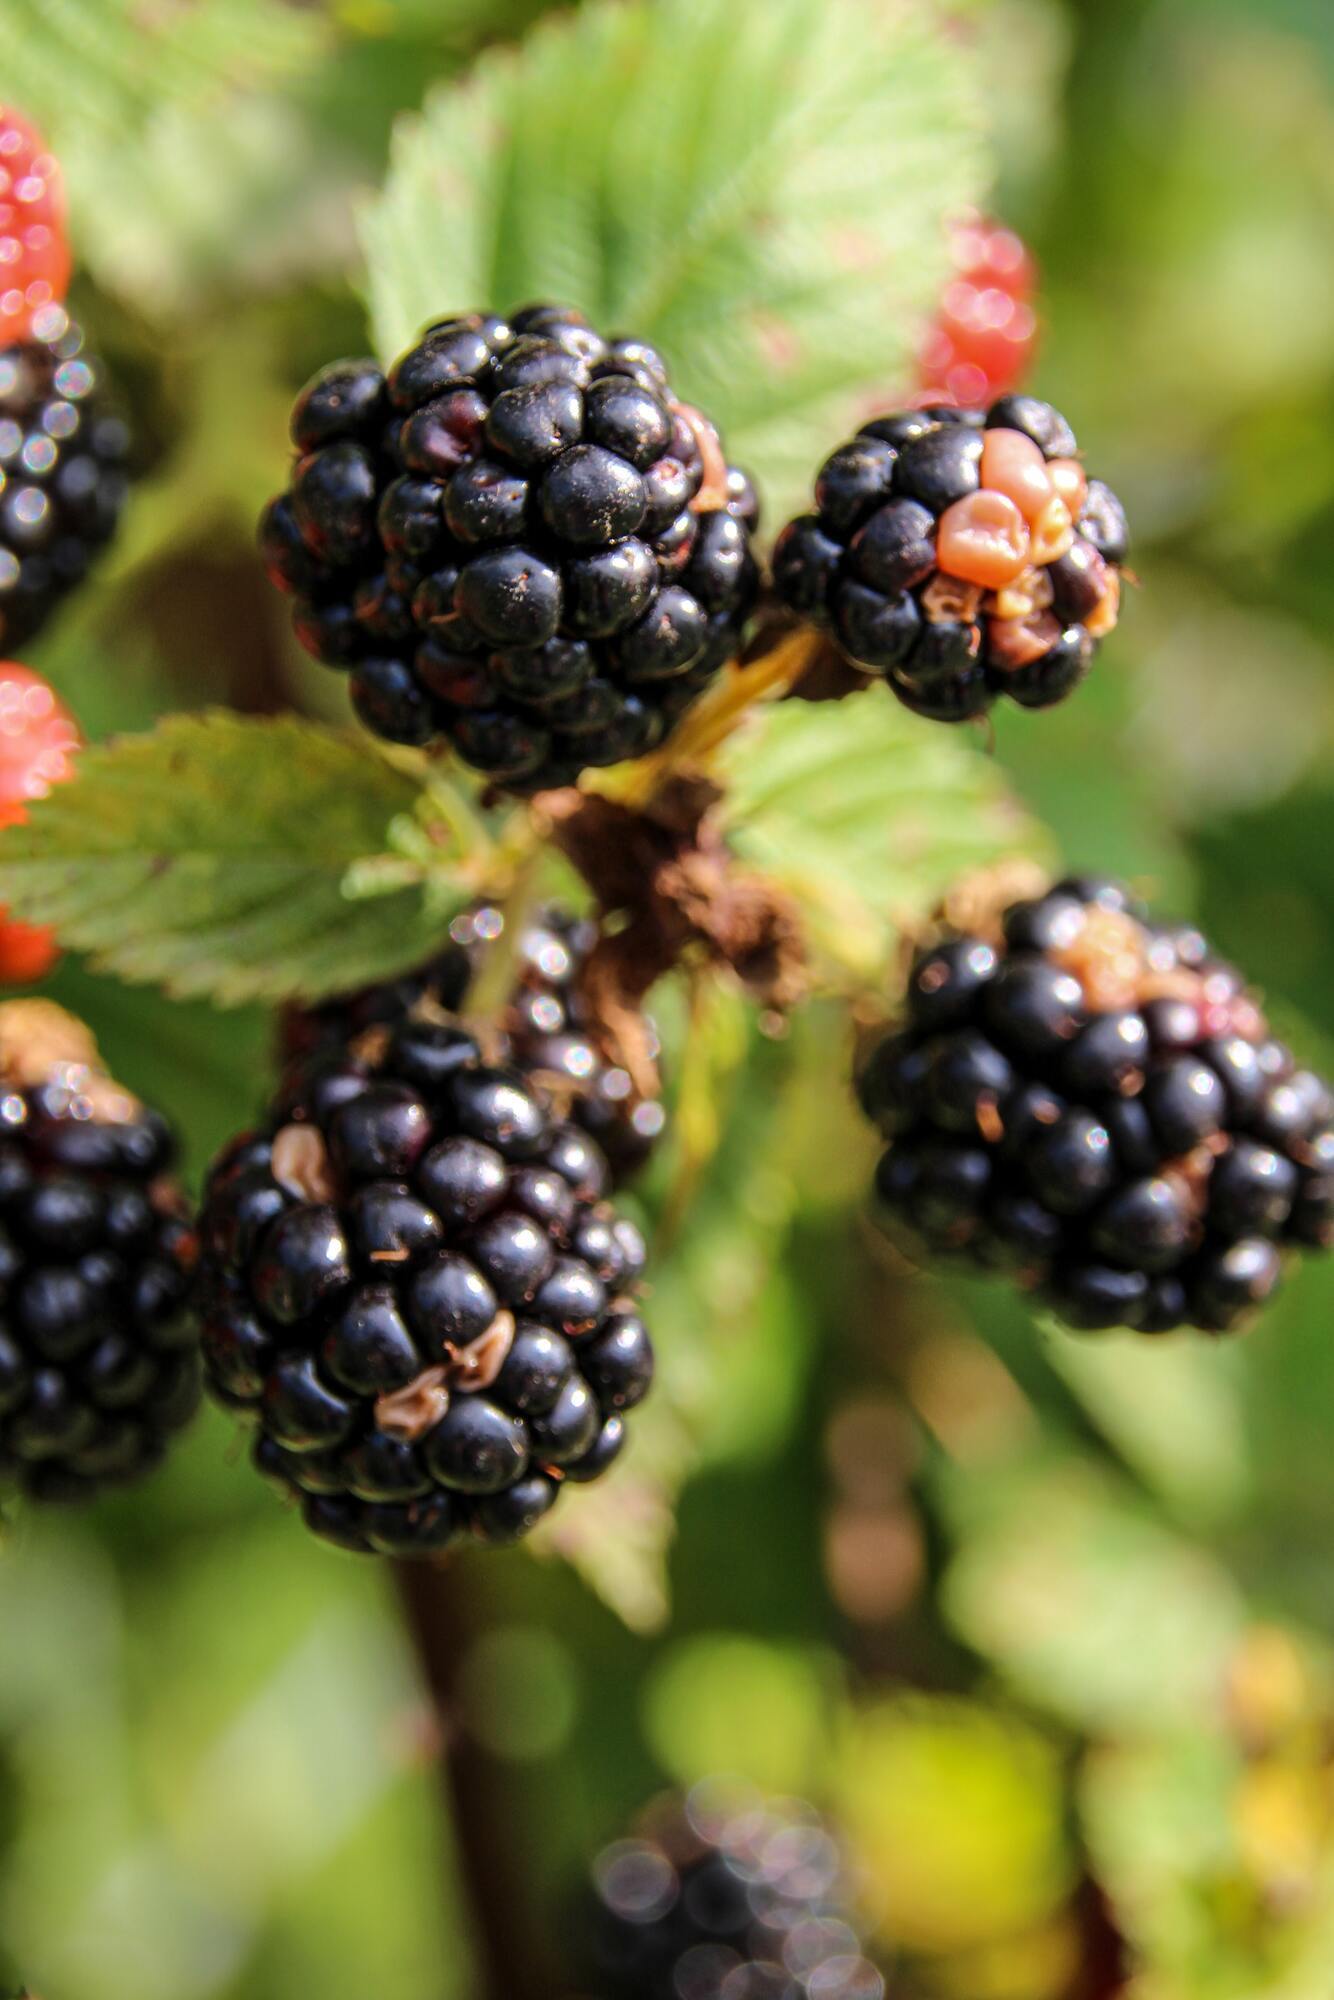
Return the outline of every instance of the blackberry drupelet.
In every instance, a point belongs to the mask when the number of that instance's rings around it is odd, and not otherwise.
[[[297,402],[291,428],[297,456],[288,490],[268,506],[259,539],[271,581],[294,597],[293,625],[302,643],[325,664],[350,671],[352,700],[367,728],[394,741],[421,745],[443,736],[465,761],[515,792],[533,792],[652,750],[738,646],[759,582],[751,545],[757,510],[750,482],[725,463],[717,435],[702,415],[676,400],[657,352],[635,339],[604,340],[575,310],[534,305],[507,321],[481,313],[440,321],[384,375],[372,361],[338,362],[314,378]]]
[[[935,720],[961,721],[984,713],[1001,694],[1033,709],[1053,705],[1074,690],[1089,668],[1097,642],[1116,624],[1128,531],[1120,504],[1105,485],[1084,475],[1071,428],[1051,406],[1027,395],[1007,395],[986,411],[937,406],[874,419],[826,461],[814,486],[816,511],[791,520],[777,539],[773,559],[774,586],[792,610],[828,630],[855,665],[884,678],[907,708]]]
[[[203,1346],[210,1384],[219,1400],[254,1421],[256,1465],[300,1501],[309,1527],[349,1550],[431,1556],[468,1531],[485,1542],[512,1542],[552,1507],[562,1483],[599,1477],[622,1448],[625,1414],[649,1390],[653,1350],[632,1300],[645,1260],[640,1234],[605,1201],[607,1165],[592,1139],[555,1115],[546,1093],[515,1070],[490,1065],[466,1030],[444,1019],[408,1015],[317,1053],[289,1076],[263,1130],[235,1140],[211,1172],[203,1211]]]
[[[640,1095],[627,1068],[607,1058],[592,1009],[580,986],[580,974],[599,937],[596,922],[551,904],[524,926],[517,944],[515,985],[501,1022],[515,1063],[568,1106],[568,1115],[597,1141],[619,1186],[645,1165],[666,1124],[660,1098]],[[470,912],[454,925],[455,934],[479,962],[489,942],[498,944],[504,920],[502,911],[489,907]],[[644,1051],[651,1061],[659,1051],[653,1021],[643,1019]]]
[[[884,1980],[866,1958],[849,1913],[843,1859],[834,1837],[807,1808],[765,1800],[708,1782],[680,1801],[668,1800],[649,1813],[641,1836],[608,1847],[595,1863],[590,1985],[609,2000],[682,2000],[682,1996],[725,1996],[725,2000],[882,2000]]]
[[[100,366],[83,352],[83,335],[57,305],[36,314],[33,338],[0,350],[0,653],[35,634],[64,595],[85,576],[94,554],[113,535],[127,488],[128,436],[123,422],[102,405]]]
[[[1334,1093],[1275,1038],[1240,976],[1192,928],[1151,923],[1118,884],[1080,877],[1006,909],[994,935],[946,933],[917,956],[909,979],[906,1026],[880,1040],[858,1078],[862,1105],[890,1143],[877,1172],[877,1194],[892,1231],[930,1258],[954,1258],[987,1272],[1010,1272],[1076,1329],[1130,1327],[1157,1334],[1185,1324],[1215,1334],[1233,1329],[1274,1293],[1288,1248],[1328,1249],[1334,1242]]]
[[[569,1118],[596,1139],[611,1169],[614,1185],[621,1185],[645,1164],[666,1122],[660,1099],[639,1095],[626,1068],[606,1059],[591,1011],[579,987],[579,974],[598,936],[596,923],[553,905],[525,925],[515,950],[514,985],[500,1024],[505,1059],[538,1079],[547,1093],[560,1098]],[[492,947],[499,947],[506,919],[500,908],[481,903],[454,920],[451,944],[420,970],[395,981],[336,998],[313,1009],[289,1009],[282,1021],[281,1057],[285,1064],[332,1041],[348,1040],[368,1026],[395,1021],[417,1007],[453,1015],[465,1005],[468,988]],[[646,1052],[652,1059],[659,1048],[651,1021],[644,1020]]]
[[[78,1500],[149,1471],[197,1406],[199,1378],[196,1336],[187,1314],[197,1243],[182,1198],[168,1177],[175,1146],[166,1122],[116,1085],[100,1066],[92,1038],[84,1026],[45,1000],[0,1003],[0,1277],[0,1475],[35,1499]]]

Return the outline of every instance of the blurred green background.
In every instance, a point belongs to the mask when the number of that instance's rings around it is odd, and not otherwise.
[[[1001,1289],[904,1276],[871,1241],[859,1209],[873,1148],[827,1079],[849,1059],[840,1012],[818,1004],[782,1042],[759,1038],[723,991],[691,1017],[670,991],[659,1003],[678,1096],[675,1142],[645,1192],[648,1216],[675,1239],[652,1305],[668,1383],[622,1480],[583,1496],[541,1553],[460,1559],[435,1586],[459,1735],[460,1814],[441,1812],[436,1727],[388,1571],[316,1547],[247,1469],[226,1422],[210,1417],[151,1486],[81,1517],[14,1518],[0,1554],[0,1973],[57,2000],[460,2000],[481,1990],[461,1851],[498,1830],[505,1863],[487,1888],[563,1988],[561,1898],[657,1787],[726,1766],[834,1809],[853,1837],[896,2000],[1328,2000],[1334,1975],[1334,1271],[1307,1266],[1244,1344],[1080,1342],[1040,1326]],[[993,766],[895,718],[921,777],[1016,793],[1070,863],[1127,873],[1173,910],[1193,912],[1266,989],[1277,1024],[1314,1062],[1334,1055],[1334,15],[1321,0],[843,0],[824,14],[914,21],[936,54],[905,54],[892,104],[859,107],[883,138],[834,183],[811,116],[781,129],[787,192],[820,182],[829,218],[874,231],[918,170],[949,200],[977,196],[1026,237],[1041,264],[1043,345],[1033,385],[1070,414],[1091,463],[1127,501],[1142,587],[1078,698],[1048,715],[998,714]],[[193,0],[140,10],[103,0],[0,0],[6,96],[38,116],[66,163],[80,276],[74,300],[134,412],[144,474],[111,561],[31,653],[95,736],[208,702],[342,714],[338,682],[301,660],[251,553],[250,522],[281,474],[286,405],[314,365],[367,344],[358,220],[386,174],[393,123],[435,87],[433,178],[399,157],[399,200],[370,214],[376,316],[516,301],[465,296],[475,275],[532,271],[592,308],[637,297],[608,238],[593,299],[556,252],[595,193],[578,144],[580,60],[560,64],[573,13],[528,0]],[[270,1022],[120,987],[67,960],[51,989],[91,1018],[117,1071],[183,1122],[196,1169],[265,1089]],[[834,441],[844,337],[864,402],[878,345],[886,405],[905,387],[914,322],[864,316],[820,357],[825,377],[786,399],[705,314],[703,285],[661,315],[690,352],[751,373],[718,393],[781,506]],[[688,136],[698,183],[720,124],[765,116],[757,41],[753,86],[657,132]],[[803,233],[786,209],[740,278],[797,301]],[[942,61],[968,94],[943,158],[913,167],[912,102],[932,130]],[[920,900],[950,873],[949,841],[911,840],[911,786],[887,804]],[[733,0],[725,31],[754,38],[798,1]],[[532,253],[480,225],[529,205],[548,232]],[[412,195],[440,210],[439,256],[411,257]],[[938,281],[930,258],[901,284],[902,315]],[[692,12],[688,0],[626,0],[624,13]],[[527,106],[547,121],[529,142],[508,124]]]

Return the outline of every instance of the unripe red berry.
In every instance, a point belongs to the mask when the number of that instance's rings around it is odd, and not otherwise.
[[[32,337],[34,316],[64,299],[70,273],[71,257],[65,233],[64,204],[59,167],[34,128],[11,107],[0,105],[0,345],[14,344]]]
[[[45,796],[53,785],[69,778],[81,739],[77,724],[46,681],[21,665],[0,662],[0,827],[18,824],[26,818],[26,802]],[[59,957],[53,936],[47,929],[12,921],[0,907],[0,984],[27,985],[44,977]]]
[[[1032,300],[1036,275],[1033,260],[1018,235],[973,210],[963,211],[950,226],[950,249],[953,271],[918,356],[918,387],[924,402],[953,402],[963,407],[989,403],[1019,385],[1030,369],[1036,344],[1037,322]]]

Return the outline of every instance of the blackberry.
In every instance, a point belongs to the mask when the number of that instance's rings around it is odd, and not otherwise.
[[[107,410],[101,396],[101,366],[83,352],[83,335],[59,306],[50,305],[36,315],[33,338],[0,350],[0,650],[15,648],[36,633],[65,594],[84,577],[94,554],[113,535],[127,488],[128,433],[121,419]]]
[[[604,1056],[589,1006],[579,987],[579,974],[598,937],[596,924],[551,905],[525,926],[516,949],[514,985],[501,1023],[505,1056],[568,1105],[568,1117],[596,1140],[619,1185],[644,1165],[666,1123],[660,1100],[639,1095],[627,1070]],[[286,1064],[331,1042],[350,1039],[369,1026],[395,1022],[415,1009],[453,1014],[465,1005],[469,985],[504,930],[503,912],[483,903],[454,920],[450,945],[421,969],[400,979],[340,997],[311,1009],[290,1009],[282,1020],[281,1057]],[[644,1022],[648,1055],[657,1055],[657,1040],[651,1022]]]
[[[92,1037],[80,1023],[46,1000],[18,1000],[0,1006],[0,1288],[0,1475],[37,1500],[78,1500],[144,1474],[161,1459],[171,1435],[187,1423],[198,1402],[199,1374],[196,1339],[187,1316],[197,1244],[182,1198],[169,1179],[175,1145],[165,1121],[121,1089],[102,1069]]]
[[[1156,1333],[1184,1324],[1215,1333],[1231,1330],[1273,1293],[1286,1249],[1334,1246],[1334,1093],[1274,1038],[1241,977],[1192,930],[1152,923],[1118,884],[1070,878],[1039,897],[1010,904],[988,936],[951,931],[919,953],[909,976],[905,1022],[876,1045],[858,1078],[862,1105],[890,1143],[875,1178],[879,1202],[891,1231],[923,1254],[1014,1273],[1071,1325],[1085,1330],[1125,1325]]]
[[[353,706],[374,734],[415,745],[444,737],[467,763],[520,794],[574,781],[583,768],[613,764],[652,751],[738,647],[759,583],[751,544],[758,513],[750,481],[726,464],[713,427],[674,397],[661,358],[639,341],[603,338],[575,311],[539,305],[504,321],[477,313],[439,322],[384,375],[372,361],[341,361],[319,373],[298,398],[291,425],[297,456],[288,489],[266,509],[259,540],[270,579],[292,597],[296,636],[323,663],[350,671]]]
[[[936,407],[874,419],[828,459],[815,481],[815,511],[792,520],[779,535],[772,558],[775,588],[793,611],[829,630],[853,664],[884,678],[905,706],[932,719],[959,721],[983,713],[1003,694],[1025,707],[1047,707],[1064,698],[1085,677],[1098,641],[1116,625],[1126,541],[1125,515],[1108,487],[1085,477],[1070,428],[1058,412],[1033,397],[1007,394],[986,410]]]
[[[645,1816],[641,1832],[606,1849],[594,1864],[589,1984],[609,2000],[682,2000],[682,1996],[723,1995],[736,2000],[882,2000],[885,1981],[866,1957],[850,1911],[845,1868],[838,1842],[812,1811],[789,1802],[773,1802],[708,1781],[682,1799],[663,1800]]]
[[[532,1077],[488,1062],[465,1030],[433,1007],[367,1027],[350,1041],[327,1040],[288,1076],[262,1130],[234,1141],[210,1173],[203,1211],[203,1351],[215,1397],[255,1423],[255,1464],[298,1501],[315,1533],[355,1551],[432,1556],[469,1531],[487,1543],[517,1540],[555,1503],[561,1483],[600,1476],[624,1443],[624,1415],[650,1388],[653,1350],[632,1303],[645,1258],[640,1234],[604,1200],[609,1171],[593,1140],[566,1123]]]

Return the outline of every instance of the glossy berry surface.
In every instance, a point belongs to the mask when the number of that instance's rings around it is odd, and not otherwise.
[[[635,1836],[607,1847],[594,1863],[589,1985],[610,2000],[681,2000],[685,1995],[761,1996],[775,2000],[882,2000],[885,1981],[864,1955],[850,1907],[843,1857],[835,1837],[813,1812],[792,1802],[770,1802],[735,1785],[706,1780],[683,1799],[665,1799],[649,1810]]]
[[[47,309],[63,300],[70,273],[71,259],[65,232],[64,204],[58,165],[33,126],[11,107],[0,105],[0,347],[33,338],[34,323]]]
[[[187,1315],[197,1245],[181,1198],[168,1178],[175,1146],[165,1122],[114,1084],[100,1067],[88,1031],[48,1002],[21,999],[0,1004],[0,1287],[0,1476],[34,1499],[77,1500],[151,1470],[198,1403],[197,1339]]]
[[[989,936],[949,934],[920,953],[909,976],[905,1023],[875,1046],[858,1079],[862,1105],[890,1143],[877,1171],[877,1196],[887,1227],[913,1254],[1009,1272],[1077,1329],[1132,1326],[1156,1334],[1184,1324],[1217,1334],[1241,1325],[1275,1291],[1285,1250],[1334,1246],[1334,1093],[1274,1038],[1244,982],[1192,929],[1152,924],[1118,884],[1080,878],[1007,908]]]
[[[775,589],[793,611],[827,630],[853,664],[886,680],[905,707],[932,719],[961,722],[983,714],[1003,695],[1024,707],[1043,708],[1064,699],[1085,677],[1099,641],[1116,624],[1127,538],[1124,514],[1108,487],[1085,476],[1070,427],[1051,406],[1025,395],[1006,395],[985,408],[933,405],[872,420],[827,460],[815,482],[815,510],[787,523],[772,555]]]
[[[513,988],[501,1022],[509,1059],[522,1070],[536,1074],[548,1095],[558,1096],[570,1121],[596,1141],[618,1186],[643,1167],[666,1123],[661,1101],[640,1096],[627,1069],[605,1055],[597,1023],[580,988],[580,974],[598,939],[596,923],[550,905],[524,926],[515,953]],[[495,906],[480,904],[454,920],[451,945],[413,975],[334,999],[315,1009],[292,1009],[283,1017],[281,1054],[284,1064],[381,1023],[394,1022],[425,1002],[449,1014],[465,1006],[468,989],[492,949],[503,948],[504,913]],[[658,1045],[652,1021],[643,1021],[646,1054],[655,1056]]]
[[[533,1074],[487,1062],[464,1028],[448,1021],[425,987],[422,1006],[374,1018],[349,1041],[325,1036],[288,1076],[263,1130],[235,1141],[211,1172],[202,1215],[205,1366],[216,1398],[254,1423],[256,1465],[299,1503],[313,1532],[357,1552],[432,1556],[463,1535],[503,1543],[524,1535],[554,1505],[563,1483],[601,1476],[625,1442],[624,1414],[649,1391],[653,1351],[632,1304],[645,1257],[640,1234],[605,1201],[609,1169],[593,1141],[568,1123]]]
[[[293,597],[293,625],[302,643],[326,664],[349,672],[352,700],[364,724],[386,739],[419,745],[445,738],[465,761],[511,790],[529,793],[653,750],[737,648],[759,584],[751,543],[757,512],[750,482],[728,465],[708,420],[675,399],[661,358],[639,341],[604,339],[574,310],[534,305],[506,321],[479,313],[439,322],[383,376],[371,361],[336,362],[305,388],[292,415],[296,459],[288,490],[267,508],[259,537],[270,580]]]
[[[1036,274],[1032,257],[1016,233],[970,209],[953,220],[948,234],[952,271],[918,356],[918,387],[923,401],[951,403],[966,407],[987,403],[1018,387],[1031,367],[1037,342],[1037,319],[1033,303]]]
[[[124,423],[103,405],[100,365],[84,354],[82,333],[53,305],[37,316],[33,338],[0,350],[0,647],[15,647],[36,633],[69,590],[84,577],[97,550],[112,537],[126,492],[128,439]]]
[[[82,740],[76,723],[42,676],[14,663],[0,661],[0,827],[21,822],[27,802],[46,795],[52,786],[72,776],[74,757]],[[59,956],[52,935],[47,929],[18,922],[0,909],[0,983],[12,985],[30,984],[44,977]]]

